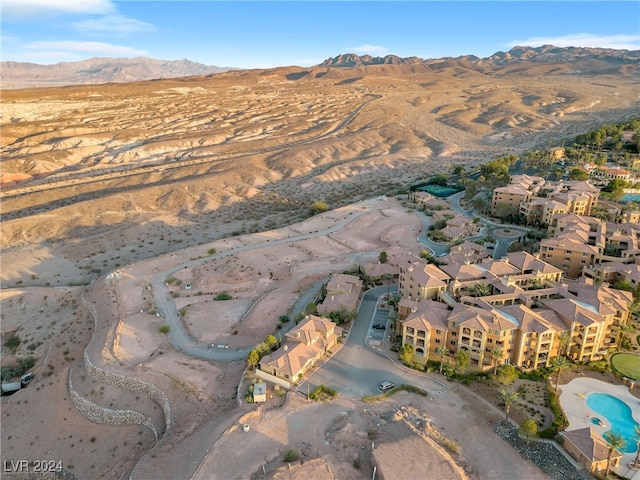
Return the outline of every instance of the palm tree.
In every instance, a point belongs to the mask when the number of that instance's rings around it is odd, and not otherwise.
[[[604,478],[608,478],[610,470],[611,457],[615,451],[625,446],[626,442],[623,436],[617,432],[611,431],[606,432],[603,436],[609,447],[608,452],[607,462],[607,466]]]
[[[511,405],[519,395],[519,393],[510,389],[501,389],[500,392],[501,398],[505,405],[505,421],[508,421],[509,413]]]
[[[562,369],[570,365],[571,361],[570,363],[565,357],[559,357],[553,360],[552,361],[552,365],[554,370],[557,371],[556,386],[555,385],[556,392],[558,389],[560,376]]]
[[[617,326],[618,330],[618,335],[617,348],[618,352],[621,348],[623,338],[625,333],[629,333],[635,331],[635,328],[629,323],[625,323],[627,324],[620,324]]]
[[[494,377],[497,373],[497,370],[499,361],[503,358],[504,358],[504,352],[503,350],[499,348],[495,348],[492,353],[492,360],[494,364]]]
[[[634,432],[637,442],[637,446],[638,450],[636,456],[636,457],[633,463],[634,467],[637,468],[640,466],[640,426],[636,425],[634,428]]]
[[[558,338],[559,348],[558,355],[565,355],[567,352],[567,348],[571,340],[571,337],[568,332],[563,331],[558,335],[557,340]]]
[[[631,314],[632,318],[634,318],[639,315],[640,315],[640,301],[634,301],[634,302],[630,304],[628,309]]]
[[[481,297],[489,295],[491,292],[491,287],[489,284],[485,283],[481,283],[474,285],[470,288],[470,292],[471,296],[477,297]]]
[[[440,362],[439,373],[442,374],[443,367],[444,361],[444,357],[447,353],[447,349],[444,347],[438,347],[435,349],[435,353],[440,356]]]

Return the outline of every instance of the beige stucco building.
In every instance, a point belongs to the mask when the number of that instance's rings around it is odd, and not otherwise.
[[[325,355],[330,353],[330,349],[337,343],[338,339],[342,333],[342,329],[329,319],[313,315],[308,315],[300,323],[285,335],[286,339],[284,345],[272,354],[264,356],[259,363],[260,370],[293,383],[297,381],[306,371],[314,365]]]
[[[575,283],[570,285],[563,283],[563,271],[526,252],[514,252],[500,260],[486,259],[477,264],[451,264],[443,266],[408,261],[400,267],[399,293],[403,296],[398,305],[398,333],[402,339],[402,345],[411,344],[414,348],[414,362],[425,364],[429,358],[436,358],[435,351],[438,347],[446,347],[448,354],[454,356],[463,349],[468,351],[472,364],[486,369],[494,363],[494,357],[500,357],[500,363],[507,362],[525,369],[534,369],[550,366],[552,359],[563,353],[578,361],[598,360],[615,342],[618,334],[616,326],[629,321],[629,306],[633,300],[631,293],[604,287]],[[562,349],[560,337],[563,332],[570,337],[569,345]]]

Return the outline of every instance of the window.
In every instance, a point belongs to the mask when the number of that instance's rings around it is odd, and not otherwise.
[[[452,333],[451,331],[451,335],[455,337],[456,335],[457,337],[457,332],[453,331]]]
[[[435,339],[435,343],[438,344],[442,343],[441,342],[440,339]]]
[[[440,335],[441,333],[441,331],[436,329],[435,333],[437,334],[435,335]]]
[[[457,345],[456,344],[456,343],[453,339],[451,342],[450,340],[450,344],[453,346]]]

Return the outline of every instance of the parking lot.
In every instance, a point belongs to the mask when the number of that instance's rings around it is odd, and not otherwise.
[[[367,342],[370,345],[379,345],[383,342],[388,322],[389,310],[387,309],[376,309],[368,329]]]

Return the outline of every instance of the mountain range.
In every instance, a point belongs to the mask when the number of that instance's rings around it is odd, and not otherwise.
[[[224,72],[232,69],[228,67],[210,66],[184,59],[180,60],[163,60],[141,57],[135,58],[91,58],[86,60],[74,62],[62,62],[51,65],[43,65],[24,62],[4,61],[0,63],[1,80],[0,85],[5,88],[19,88],[53,86],[110,83],[122,83],[167,78],[175,78]]]
[[[527,68],[527,74],[565,73],[570,74],[640,74],[640,51],[619,50],[602,48],[561,47],[545,45],[540,47],[517,46],[506,52],[501,51],[485,58],[469,55],[436,59],[423,59],[419,57],[401,57],[394,55],[379,57],[349,53],[326,59],[321,64],[297,71],[291,79],[299,79],[309,75],[313,77],[326,74],[328,68],[351,68],[397,66],[399,71],[419,73],[453,67],[488,74],[500,70],[500,75],[520,73],[522,64],[536,64],[545,68]],[[120,83],[215,74],[239,69],[231,67],[210,66],[184,59],[170,61],[140,57],[132,59],[122,58],[94,58],[77,62],[63,62],[52,65],[41,65],[30,63],[6,61],[0,63],[1,73],[0,85],[5,88],[17,88],[108,83]],[[373,69],[362,73],[379,74],[380,70]]]

